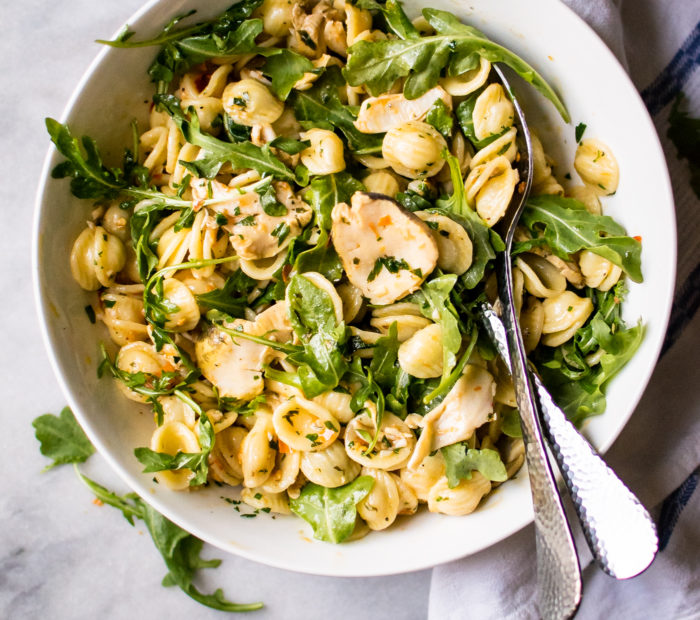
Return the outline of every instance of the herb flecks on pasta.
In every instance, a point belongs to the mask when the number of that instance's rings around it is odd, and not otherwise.
[[[484,496],[516,473],[525,459],[512,382],[474,318],[477,303],[496,300],[492,261],[505,246],[494,230],[522,180],[513,165],[519,157],[513,103],[491,71],[491,62],[506,62],[568,116],[561,100],[532,66],[448,13],[429,9],[412,22],[397,2],[288,2],[244,0],[215,19],[189,26],[174,18],[154,40],[141,41],[128,32],[108,44],[121,48],[160,46],[149,72],[157,87],[152,104],[140,114],[121,167],[107,165],[92,138],[75,139],[68,127],[48,118],[47,129],[64,159],[53,176],[70,178],[72,194],[95,203],[86,227],[78,234],[70,256],[71,273],[83,289],[97,292],[96,317],[106,324],[113,345],[104,346],[100,374],[115,377],[125,397],[152,409],[156,428],[148,445],[136,449],[135,456],[162,485],[181,490],[213,483],[241,487],[240,498],[258,513],[296,514],[310,523],[318,539],[338,543],[389,527],[401,514],[414,514],[422,502],[433,512],[462,516],[476,509]],[[641,244],[602,211],[600,198],[614,193],[620,178],[612,149],[592,137],[580,141],[574,165],[583,183],[564,189],[534,134],[534,190],[517,234],[514,267],[515,294],[525,346],[557,400],[577,423],[605,409],[604,387],[640,345],[643,327],[625,327],[620,312],[626,277],[641,282]]]

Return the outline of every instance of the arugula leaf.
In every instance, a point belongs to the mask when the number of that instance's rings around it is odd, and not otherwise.
[[[196,295],[197,303],[205,308],[209,309],[218,310],[225,313],[234,318],[244,318],[245,310],[247,303],[247,295],[255,286],[257,282],[240,270],[238,270],[226,280],[223,288],[214,290],[210,292]]]
[[[228,143],[202,132],[196,114],[189,114],[189,120],[183,111],[179,99],[173,95],[154,95],[154,102],[162,106],[165,111],[171,116],[187,141],[202,148],[203,156],[192,162],[188,166],[196,171],[198,175],[208,178],[213,178],[225,162],[230,162],[235,169],[253,169],[262,174],[268,174],[280,179],[288,181],[295,181],[295,175],[281,161],[271,154],[268,146],[258,147],[250,142]]]
[[[466,441],[448,446],[440,449],[445,461],[448,484],[450,488],[456,487],[462,479],[471,480],[473,470],[477,470],[486,478],[491,481],[500,482],[507,480],[507,473],[498,451],[490,449],[470,449]]]
[[[370,476],[361,476],[346,485],[336,488],[328,488],[312,483],[307,483],[302,489],[298,498],[290,500],[290,509],[298,516],[305,520],[312,526],[315,538],[326,542],[341,543],[351,536],[355,527],[356,519],[356,505],[369,494],[374,484],[374,479]]]
[[[453,125],[453,119],[451,111],[446,105],[442,99],[437,99],[429,109],[425,119],[425,122],[431,125],[443,135],[447,140],[451,137]]]
[[[35,430],[35,435],[40,444],[40,453],[54,461],[45,467],[44,472],[60,464],[85,462],[94,452],[94,448],[78,423],[69,407],[65,407],[58,416],[47,414],[38,417],[31,423]]]
[[[483,280],[486,269],[490,261],[496,258],[496,251],[502,251],[506,248],[499,235],[487,226],[478,214],[467,204],[462,176],[457,158],[445,150],[442,155],[446,160],[450,170],[451,178],[454,189],[451,196],[439,199],[436,204],[438,208],[465,228],[473,245],[473,256],[472,263],[468,270],[461,276],[460,280],[466,288],[473,289]]]
[[[405,38],[390,39],[373,42],[361,41],[350,47],[348,61],[343,73],[348,83],[353,86],[365,85],[372,95],[376,95],[388,91],[399,78],[406,77],[403,94],[410,99],[415,99],[436,85],[443,69],[447,70],[448,75],[457,75],[476,66],[480,56],[492,62],[502,62],[510,67],[552,102],[566,122],[570,120],[566,108],[555,92],[531,66],[512,52],[491,41],[477,29],[463,24],[451,13],[427,8],[421,13],[436,31],[434,36],[418,37],[408,30],[404,32]]]
[[[288,154],[293,155],[301,152],[310,146],[310,140],[302,141],[282,136],[279,136],[269,143],[271,147],[277,148]]]
[[[195,474],[189,482],[190,486],[199,486],[206,483],[208,474],[208,459],[214,444],[214,429],[206,413],[190,398],[179,390],[175,390],[174,394],[199,414],[198,433],[198,439],[200,446],[200,453],[184,453],[179,451],[174,455],[156,452],[148,448],[142,447],[135,449],[134,453],[136,457],[145,467],[142,473],[149,473],[167,470],[174,470],[189,469]]]
[[[277,217],[286,215],[288,211],[287,207],[278,201],[276,191],[271,182],[258,186],[255,191],[260,196],[260,200],[263,211],[268,215]]]
[[[299,254],[294,262],[293,273],[302,273],[311,271],[320,273],[332,282],[337,282],[343,277],[343,267],[339,257],[326,231],[322,230],[317,242],[315,246]]]
[[[522,430],[520,424],[520,418],[517,408],[504,408],[500,415],[501,419],[501,430],[506,435],[513,438],[518,438],[522,437]]]
[[[288,313],[293,328],[303,346],[303,351],[290,354],[287,358],[290,362],[298,366],[298,375],[307,398],[311,398],[336,387],[347,369],[347,364],[339,348],[345,339],[345,327],[343,323],[338,324],[335,315],[335,310],[330,296],[302,275],[297,274],[292,277],[287,287]]]
[[[572,253],[586,249],[603,257],[622,268],[625,273],[635,282],[642,282],[641,263],[641,242],[628,236],[624,228],[608,216],[596,215],[588,212],[583,204],[576,200],[553,195],[542,195],[529,198],[521,218],[520,223],[528,227],[535,237],[541,237],[556,255],[567,261]]]
[[[297,120],[308,123],[312,126],[333,127],[338,129],[345,135],[350,149],[356,152],[366,154],[380,152],[383,134],[364,134],[357,129],[354,124],[356,117],[348,106],[341,103],[338,93],[338,87],[345,84],[338,67],[330,67],[325,71],[323,76],[317,80],[313,87],[304,91],[295,91],[290,99],[292,103]]]
[[[398,351],[400,344],[398,340],[398,328],[395,321],[390,327],[388,333],[378,339],[373,348],[373,356],[369,368],[369,376],[381,389],[385,396],[386,405],[396,414],[405,419],[407,412],[407,402],[409,394],[408,389],[410,381],[410,375],[403,370],[398,363]],[[381,421],[378,414],[378,428]]]
[[[668,119],[669,125],[666,136],[674,143],[679,158],[685,158],[688,162],[691,178],[691,186],[696,196],[700,199],[700,118],[693,118],[680,109],[686,98],[681,91],[673,104]]]
[[[280,100],[285,101],[288,97],[295,83],[303,77],[308,72],[315,72],[317,71],[309,59],[289,49],[281,49],[278,53],[273,55],[268,58],[262,68],[262,72],[271,79],[271,88]]]
[[[586,124],[581,122],[576,126],[575,131],[575,142],[580,143],[585,131],[587,127],[587,125]]]
[[[437,314],[441,328],[441,336],[443,351],[443,371],[441,380],[436,390],[441,390],[446,384],[457,361],[456,356],[461,346],[462,340],[456,312],[450,300],[450,294],[457,280],[457,276],[453,274],[446,274],[424,283],[420,290],[420,294],[424,300],[421,306],[421,313],[432,321]]]
[[[177,586],[192,599],[205,606],[222,611],[231,612],[253,611],[262,607],[262,603],[242,604],[235,603],[226,599],[221,589],[217,589],[213,594],[204,594],[197,589],[192,582],[197,570],[201,568],[217,567],[220,563],[219,559],[205,560],[200,557],[203,542],[170,521],[133,493],[120,496],[95,482],[83,474],[76,468],[77,475],[99,500],[122,511],[128,522],[133,526],[135,518],[143,520],[156,547],[161,554],[168,570],[162,582],[164,587]]]
[[[331,230],[331,213],[336,204],[343,202],[349,202],[353,194],[358,191],[366,191],[364,185],[347,172],[343,172],[315,177],[304,192],[304,200],[311,205],[316,216],[316,224],[324,230]]]
[[[236,123],[228,114],[224,113],[223,116],[223,124],[226,136],[230,142],[235,143],[250,141],[252,128]]]

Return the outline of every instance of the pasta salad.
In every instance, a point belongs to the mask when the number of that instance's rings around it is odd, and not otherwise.
[[[70,269],[79,286],[98,295],[87,316],[105,323],[111,342],[103,345],[99,375],[116,379],[124,396],[153,410],[154,430],[148,446],[135,448],[135,456],[158,483],[174,490],[192,490],[212,484],[240,487],[240,500],[258,512],[296,514],[310,523],[318,539],[338,543],[392,526],[398,516],[414,514],[423,502],[431,512],[460,516],[472,513],[492,490],[516,474],[525,458],[511,378],[476,319],[477,303],[497,300],[492,261],[505,246],[493,228],[524,184],[516,168],[519,158],[513,103],[490,65],[503,62],[549,99],[567,122],[568,112],[557,94],[528,63],[449,13],[430,8],[411,21],[398,1],[244,0],[210,21],[181,25],[191,14],[177,16],[153,40],[136,40],[128,29],[108,45],[125,48],[153,45],[160,48],[148,71],[156,87],[144,127],[133,121],[133,142],[119,167],[105,166],[94,139],[77,140],[67,126],[47,118],[48,133],[65,159],[53,176],[70,178],[73,195],[93,202],[89,220],[71,248]],[[574,168],[581,182],[558,176],[534,133],[534,186],[516,235],[513,266],[517,308],[527,352],[560,406],[577,424],[605,409],[604,386],[634,353],[644,335],[642,325],[627,327],[620,316],[626,278],[641,282],[641,243],[602,211],[601,198],[616,192],[620,173],[612,151],[598,139],[583,139],[585,125],[578,125]]]

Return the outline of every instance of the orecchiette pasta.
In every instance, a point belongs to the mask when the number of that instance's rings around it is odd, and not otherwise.
[[[275,430],[279,438],[292,449],[304,452],[324,450],[337,438],[340,430],[340,424],[331,414],[328,410],[316,403],[299,397],[293,397],[279,406],[274,410],[273,421]]]
[[[465,182],[465,189],[468,202],[475,206],[476,210],[488,225],[492,226],[502,218],[507,209],[519,179],[517,170],[511,167],[510,161],[502,154],[472,169]]]
[[[410,121],[389,130],[384,137],[382,145],[382,155],[397,174],[413,179],[434,176],[441,170],[445,162],[442,156],[442,151],[448,147],[442,135],[429,124],[417,121]]]
[[[593,304],[589,298],[583,298],[570,291],[565,291],[556,296],[545,299],[542,305],[544,316],[542,331],[543,335],[541,341],[548,346],[558,346],[570,339],[573,335],[585,322],[593,310]]]
[[[579,144],[574,161],[574,166],[583,181],[599,194],[608,195],[616,192],[619,181],[619,169],[618,164],[609,147],[600,141],[592,139],[586,139]]]
[[[473,471],[470,479],[462,479],[455,488],[450,488],[447,482],[447,478],[443,477],[431,488],[428,497],[428,509],[432,512],[436,512],[451,515],[464,515],[469,514],[477,508],[483,497],[491,491],[491,482],[478,472]]]
[[[361,469],[360,465],[348,457],[346,450],[341,442],[335,441],[324,450],[313,452],[304,452],[301,461],[301,470],[310,481],[328,488],[335,488],[348,483],[357,477]]]
[[[514,108],[512,102],[506,95],[501,84],[493,83],[486,87],[482,93],[477,97],[472,115],[475,137],[480,140],[499,134],[513,125],[514,117]]]
[[[412,376],[424,379],[441,376],[443,368],[442,330],[440,324],[432,324],[419,330],[401,345],[398,350],[398,360],[402,369]]]
[[[257,80],[248,78],[228,84],[225,88],[222,96],[223,108],[237,124],[252,126],[257,124],[270,125],[279,119],[284,109],[284,104],[275,97],[266,86]]]
[[[342,141],[334,132],[323,129],[312,129],[301,135],[303,139],[310,141],[310,146],[301,153],[301,161],[307,168],[311,174],[330,174],[339,172],[345,169],[344,148]]]
[[[394,477],[386,471],[369,467],[363,467],[361,474],[374,477],[374,484],[369,494],[357,504],[358,513],[372,530],[381,530],[390,526],[397,517],[400,505],[400,495]]]
[[[76,240],[72,248],[70,259],[71,274],[83,289],[91,291],[99,289],[101,286],[108,287],[114,284],[116,276],[124,266],[126,259],[126,252],[123,244],[117,236],[110,234],[101,226],[87,227]]]
[[[156,452],[174,455],[179,452],[188,453],[195,453],[200,451],[199,443],[195,434],[189,427],[180,422],[167,422],[158,427],[154,432],[151,441],[151,449]],[[178,490],[188,488],[190,479],[195,475],[190,469],[181,469],[179,470],[168,470],[156,472],[155,476],[158,482],[171,489]]]

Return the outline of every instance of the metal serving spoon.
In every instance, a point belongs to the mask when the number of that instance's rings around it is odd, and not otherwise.
[[[541,616],[548,619],[569,618],[574,614],[580,602],[582,588],[580,568],[575,546],[548,459],[539,420],[534,392],[530,382],[524,346],[518,325],[513,296],[512,268],[510,255],[515,229],[531,187],[533,173],[532,144],[524,114],[509,84],[500,68],[495,64],[493,68],[509,95],[515,108],[520,158],[518,162],[520,177],[523,181],[515,192],[505,215],[494,228],[501,234],[506,246],[505,251],[497,255],[495,266],[498,284],[498,293],[503,309],[502,319],[505,330],[511,370],[520,417],[533,502],[536,537],[539,611]]]

